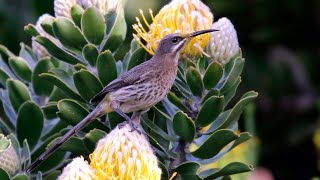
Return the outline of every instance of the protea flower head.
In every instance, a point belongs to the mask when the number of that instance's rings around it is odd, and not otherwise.
[[[117,11],[117,9],[123,7],[123,6],[126,1],[127,0],[55,0],[54,2],[54,6],[55,16],[57,17],[61,16],[64,17],[71,18],[71,13],[70,11],[72,6],[77,5],[78,5],[85,9],[89,7],[94,6],[99,10],[101,14],[105,15],[109,13],[110,12]]]
[[[239,45],[237,35],[237,33],[233,25],[229,19],[224,17],[220,19],[217,22],[213,23],[212,28],[220,30],[211,34],[210,40],[207,53],[208,53],[213,61],[218,61],[223,64],[226,64],[230,59],[231,58],[239,52]]]
[[[153,55],[161,39],[166,35],[172,33],[188,33],[200,30],[207,29],[211,28],[213,20],[213,15],[208,7],[203,3],[199,0],[174,0],[170,2],[170,3],[163,7],[154,18],[153,13],[150,9],[150,14],[152,18],[152,23],[149,25],[141,9],[140,12],[143,20],[145,24],[149,30],[146,30],[141,23],[139,18],[136,18],[138,24],[134,24],[133,27],[137,34],[134,34],[134,38],[138,39],[137,35],[138,35],[148,44],[145,46],[141,43],[142,47],[148,52]],[[190,57],[197,56],[201,55],[204,51],[205,46],[208,44],[210,35],[205,33],[204,35],[198,36],[192,39],[191,41],[181,53],[184,56]]]
[[[40,35],[48,38],[52,41],[58,45],[59,44],[60,44],[57,40],[44,31],[41,25],[41,24],[45,19],[50,18],[55,18],[47,14],[43,14],[43,15],[39,17],[37,22],[36,24],[36,28]],[[47,56],[48,54],[47,50],[44,47],[34,40],[36,38],[32,37],[32,48],[35,54],[36,54],[38,58],[41,58]]]
[[[82,158],[84,157],[76,157],[78,158],[74,158],[71,163],[70,163],[64,168],[62,173],[58,178],[58,180],[96,180],[97,178],[95,174],[95,170],[88,164],[89,163]]]
[[[7,172],[11,175],[13,175],[19,168],[20,161],[16,152],[11,143],[11,140],[7,138],[2,134],[0,134],[0,168],[6,171]]]
[[[122,124],[117,127],[107,135],[104,138],[100,139],[94,152],[90,156],[91,166],[96,169],[97,176],[101,179],[125,180],[129,179],[150,180],[159,180],[161,175],[161,170],[158,166],[157,158],[154,154],[150,144],[144,135],[132,130],[132,128],[127,124]]]

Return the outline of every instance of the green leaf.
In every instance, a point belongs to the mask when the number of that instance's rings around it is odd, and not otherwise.
[[[66,74],[68,73],[66,72],[61,69],[52,69],[51,68],[50,73],[43,73],[39,76],[42,77],[49,81],[55,85],[63,91],[65,95],[69,96],[71,98],[76,99],[74,100],[84,101],[80,95],[78,93],[76,89],[72,79],[70,75]]]
[[[29,24],[25,26],[24,27],[24,31],[31,36],[35,36],[39,35],[39,32],[38,32],[36,27],[34,25],[30,24]]]
[[[223,96],[217,97],[219,96],[213,96],[206,100],[205,102],[202,106],[195,122],[198,125],[202,127],[206,126],[213,122],[219,115],[222,111],[224,106],[224,98]]]
[[[238,78],[233,86],[231,87],[223,94],[225,98],[225,108],[234,96],[235,96],[237,89],[241,82],[242,81],[240,76],[238,76]]]
[[[202,75],[205,71],[208,65],[208,60],[206,58],[202,57],[203,58],[199,58],[197,61],[197,67],[199,70]]]
[[[88,152],[85,147],[82,140],[80,138],[76,137],[72,137],[69,139],[59,147],[59,151],[69,151],[75,154],[80,155],[87,154]],[[47,146],[49,147],[58,141],[61,137],[59,137],[55,139]]]
[[[196,162],[185,162],[181,164],[176,168],[175,169],[181,177],[181,179],[186,180],[201,180],[201,179],[197,174],[198,171],[200,167],[200,164]]]
[[[17,76],[21,79],[25,81],[30,82],[31,80],[31,74],[32,72],[29,66],[25,60],[20,57],[12,57],[14,58],[9,58],[9,64],[12,69]]]
[[[51,93],[53,89],[53,84],[42,77],[39,76],[40,74],[49,72],[50,69],[55,68],[50,60],[50,58],[46,58],[37,62],[32,75],[32,83],[34,91],[37,95],[42,96],[49,96]]]
[[[141,119],[143,124],[148,127],[154,132],[159,135],[163,138],[169,141],[176,141],[177,139],[172,137],[165,132],[157,125],[146,116],[142,116]]]
[[[3,134],[0,134],[0,155],[4,150],[8,149],[11,145],[11,141],[5,137],[4,136]]]
[[[62,120],[74,126],[75,125],[77,124],[86,117],[89,113],[84,107],[77,102],[73,100],[69,99],[66,99],[59,101],[57,107],[58,105],[59,112],[58,110],[57,114],[60,118]],[[103,123],[97,120],[93,121],[93,122],[83,129],[86,132],[88,132],[93,129],[97,128],[105,131],[108,132],[109,130]]]
[[[60,60],[71,64],[82,63],[83,63],[82,61],[77,58],[73,55],[63,50],[55,44],[50,40],[48,38],[41,36],[37,36],[35,37],[35,41],[36,41],[43,46],[44,46],[49,53],[51,55],[56,58]]]
[[[106,134],[107,133],[103,131],[98,129],[92,129],[94,130],[90,130],[89,133],[86,134],[83,140],[85,146],[88,150],[89,152],[93,152],[96,146],[96,145],[100,139],[104,137]]]
[[[43,127],[44,119],[43,114],[39,106],[33,102],[29,101],[28,101],[24,103],[23,103],[19,109],[17,119],[17,135],[18,139],[21,145],[25,138],[26,140],[27,138],[30,148],[33,149],[37,143],[40,137]]]
[[[54,171],[50,173],[44,177],[43,178],[42,180],[57,180],[60,175],[61,175],[61,172],[57,170],[55,171]]]
[[[88,101],[91,99],[98,93],[103,89],[103,87],[101,83],[90,71],[86,70],[81,70],[75,73],[74,72],[73,78],[75,85],[78,91],[83,98],[84,99]]]
[[[187,116],[188,115],[182,112],[183,111],[179,111],[174,115],[173,120],[173,128],[176,134],[180,136],[185,140],[188,142],[190,142],[194,139],[196,131],[195,125],[192,119]]]
[[[164,180],[168,180],[169,178],[169,174],[168,170],[164,164],[160,161],[158,161],[158,164],[161,169],[161,178],[159,179]]]
[[[78,63],[79,64],[74,65],[74,69],[77,71],[84,70],[88,70],[88,67],[82,64]]]
[[[81,27],[81,18],[84,12],[84,11],[81,6],[80,7],[77,3],[76,5],[72,6],[71,10],[70,13],[71,11],[71,16],[74,23],[79,27]]]
[[[47,103],[44,107],[43,105],[42,109],[44,113],[45,118],[48,120],[53,119],[57,117],[56,112],[58,111],[57,107],[57,103],[55,102],[51,102]]]
[[[238,137],[233,131],[224,129],[222,129],[217,131],[212,134],[207,138],[202,141],[204,141],[201,145],[197,145],[194,143],[190,144],[190,145],[189,149],[192,155],[198,158],[204,159],[208,159],[213,157],[219,153],[226,145],[238,138]]]
[[[134,67],[144,62],[146,57],[146,53],[144,49],[142,48],[138,48],[138,49],[134,51],[129,61],[128,65],[127,70],[129,70]]]
[[[87,42],[79,29],[72,21],[67,18],[61,17],[57,17],[59,18],[56,18],[52,25],[53,29],[55,35],[64,46],[74,52],[78,54],[80,54],[82,53],[82,49],[87,43]]]
[[[32,69],[33,69],[35,64],[37,60],[37,58],[33,51],[31,47],[28,46],[23,43],[20,43],[20,49],[19,54],[20,58],[24,59],[30,67]]]
[[[55,18],[51,16],[46,16],[43,20],[42,18],[41,25],[41,26],[45,32],[54,37],[55,36],[53,30],[52,25],[53,27],[53,23],[55,19]]]
[[[1,168],[0,169],[0,179],[3,180],[10,180],[10,177],[8,172]]]
[[[81,20],[81,28],[84,34],[88,41],[94,44],[99,45],[102,41],[104,37],[105,31],[106,33],[106,24],[105,24],[103,15],[100,13],[98,9],[93,6],[88,8],[87,8],[83,14]]]
[[[6,63],[8,63],[8,59],[11,57],[12,57],[16,56],[6,47],[0,44],[0,54],[3,59]]]
[[[169,92],[167,96],[169,101],[176,106],[181,109],[181,110],[185,112],[189,112],[189,110],[183,103],[180,98],[176,96],[173,92]]]
[[[108,113],[108,119],[110,123],[110,128],[113,129],[119,124],[125,121],[125,119],[117,113],[115,112],[110,112],[112,113]]]
[[[11,78],[10,77],[5,70],[0,67],[0,83],[2,86],[6,86],[6,83],[7,79]]]
[[[239,133],[239,138],[235,140],[235,141],[229,151],[233,150],[232,149],[236,147],[243,142],[244,142],[250,139],[252,136],[249,132],[244,132],[240,134]]]
[[[96,63],[99,53],[97,47],[92,44],[87,44],[83,49],[82,54],[84,58],[88,61],[91,66],[94,66]]]
[[[117,78],[117,68],[115,60],[112,55],[111,51],[107,50],[103,52],[98,56],[97,65],[98,75],[101,82],[102,82],[103,86],[105,86],[111,82],[113,80]]]
[[[230,113],[226,118],[219,128],[220,129],[226,128],[235,121],[238,120],[239,117],[243,111],[246,105],[254,100],[258,95],[258,93],[253,91],[248,91],[250,92],[245,93],[241,98],[239,102],[233,107]]]
[[[205,73],[203,79],[203,81],[205,88],[209,90],[215,87],[218,83],[222,77],[223,75],[223,68],[221,64],[215,61],[214,62],[210,64]]]
[[[106,41],[103,46],[102,50],[106,50],[108,49],[113,52],[114,51],[120,47],[126,36],[127,31],[127,27],[124,15],[124,10],[123,8],[119,8],[117,11],[109,13],[106,18],[106,22],[107,30],[108,35]]]
[[[211,97],[214,96],[219,96],[220,92],[218,91],[220,90],[212,89],[208,92],[207,93],[204,98],[203,98],[201,102],[202,104]]]
[[[27,140],[26,138],[23,142],[23,146],[22,151],[24,159],[23,165],[23,169],[24,169],[28,166],[29,166],[31,161],[30,150],[29,145]]]
[[[31,100],[31,96],[30,95],[27,87],[21,82],[17,80],[8,79],[6,82],[6,86],[8,90],[8,95],[12,106],[16,112],[17,112],[20,106],[26,101]]]
[[[18,141],[18,140],[14,134],[10,134],[6,137],[9,138],[11,140],[11,144],[15,150],[20,161],[21,158],[20,153],[20,145]]]
[[[223,93],[228,90],[235,84],[238,78],[238,76],[240,76],[244,66],[245,60],[244,58],[236,58],[233,65],[229,75],[226,77],[225,81],[220,90],[221,93]]]
[[[201,76],[198,70],[193,67],[189,67],[188,71],[187,69],[186,78],[187,82],[192,93],[196,96],[197,96],[201,97],[203,90],[203,83],[201,77]]]
[[[210,175],[204,178],[204,180],[210,180],[215,179],[219,177],[233,175],[233,174],[237,174],[246,172],[254,170],[252,169],[254,168],[250,165],[247,165],[240,162],[232,162],[221,169]]]

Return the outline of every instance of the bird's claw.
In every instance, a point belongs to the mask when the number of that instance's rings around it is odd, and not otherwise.
[[[141,136],[142,132],[138,125],[135,124],[134,121],[131,120],[129,121],[128,122],[132,129],[131,128],[130,132],[137,131]]]

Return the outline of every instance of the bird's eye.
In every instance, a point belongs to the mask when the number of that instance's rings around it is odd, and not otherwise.
[[[180,39],[176,37],[171,39],[172,43],[176,44],[179,40]]]

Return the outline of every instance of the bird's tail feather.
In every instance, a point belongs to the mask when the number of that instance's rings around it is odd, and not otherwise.
[[[106,113],[107,106],[108,108],[108,103],[104,102],[101,102],[97,107],[80,122],[65,134],[51,146],[42,154],[29,166],[27,167],[25,171],[29,173],[30,172],[32,171],[46,159],[53,153],[64,143],[69,139],[76,133],[82,129],[87,125],[97,118],[100,117]]]

